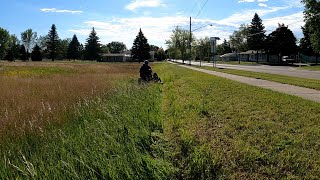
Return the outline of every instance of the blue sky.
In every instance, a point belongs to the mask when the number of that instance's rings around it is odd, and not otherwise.
[[[243,23],[249,24],[255,12],[259,14],[262,19],[268,34],[277,27],[278,23],[285,23],[294,32],[297,38],[302,38],[301,26],[303,26],[303,6],[299,0],[89,0],[2,0],[2,4],[0,7],[0,27],[7,29],[12,34],[16,34],[19,38],[21,32],[31,27],[39,35],[46,35],[52,24],[56,24],[60,38],[71,38],[74,33],[78,36],[79,40],[84,43],[92,27],[96,28],[98,35],[101,39],[101,43],[105,44],[114,41],[120,41],[125,43],[130,49],[134,39],[141,27],[150,44],[161,46],[165,48],[165,40],[169,38],[171,33],[175,26],[179,26],[187,29],[189,24],[189,17],[192,17],[193,29],[209,24],[214,24],[194,32],[197,38],[201,38],[207,36],[217,36],[228,39],[229,35]]]

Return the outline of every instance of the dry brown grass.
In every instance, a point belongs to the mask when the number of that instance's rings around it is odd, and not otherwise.
[[[15,133],[22,134],[30,130],[41,130],[46,125],[53,122],[60,123],[67,120],[66,115],[69,110],[80,101],[98,96],[113,88],[116,81],[131,78],[136,78],[138,73],[139,64],[123,64],[119,63],[111,64],[94,63],[54,62],[16,62],[12,63],[6,62],[0,62],[0,137],[8,133]]]

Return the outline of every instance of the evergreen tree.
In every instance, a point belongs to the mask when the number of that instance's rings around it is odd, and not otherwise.
[[[139,61],[139,62],[150,59],[150,46],[147,39],[142,32],[141,27],[140,30],[134,41],[131,54],[132,52],[133,59],[138,59]]]
[[[93,28],[89,36],[89,37],[86,42],[85,49],[85,58],[88,60],[99,60],[100,58],[100,54],[99,56],[100,51],[100,47],[99,38],[94,28]]]
[[[42,61],[42,56],[41,49],[36,43],[36,45],[33,49],[32,54],[31,52],[31,57],[32,61]]]
[[[302,0],[302,1],[305,5],[305,9],[304,13],[305,17],[306,27],[308,30],[308,32],[310,39],[311,44],[314,52],[320,53],[320,9],[320,1],[318,0]]]
[[[67,58],[70,59],[79,59],[80,57],[80,44],[76,35],[74,34],[72,39],[68,47]]]
[[[5,57],[6,60],[10,61],[14,61],[15,57],[14,56],[14,52],[13,48],[10,48],[8,51],[6,56]]]
[[[257,52],[257,63],[258,61],[258,51],[264,49],[264,44],[266,37],[265,32],[265,28],[262,23],[262,21],[258,14],[256,12],[249,28],[249,33],[247,41],[248,45],[248,48],[251,50],[256,50]]]
[[[268,43],[268,50],[273,54],[280,54],[280,56],[288,56],[296,53],[297,51],[297,47],[296,43],[297,39],[295,37],[293,33],[288,27],[283,24],[281,25],[279,24],[278,28],[269,35],[267,39]]]
[[[24,45],[21,45],[19,52],[20,54],[20,58],[22,61],[26,61],[27,59],[27,54],[26,49]]]
[[[51,28],[51,29],[48,34],[47,45],[47,49],[49,53],[49,59],[50,57],[53,62],[56,59],[58,50],[59,48],[59,38],[56,28],[57,27],[53,24]]]
[[[80,44],[79,49],[80,59],[83,60],[85,59],[85,49],[83,44]]]

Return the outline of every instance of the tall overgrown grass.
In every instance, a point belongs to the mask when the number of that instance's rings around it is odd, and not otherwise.
[[[0,79],[0,138],[9,134],[21,135],[30,130],[39,131],[48,124],[53,123],[62,123],[67,119],[63,116],[70,108],[83,99],[90,99],[112,89],[114,83],[120,80],[137,77],[138,65],[134,64],[107,64],[89,63],[85,64],[81,63],[61,62],[56,63],[46,62],[1,62]]]
[[[0,148],[0,155],[3,159],[0,162],[0,175],[1,179],[29,178],[42,179],[153,179],[166,179],[172,177],[174,170],[170,163],[165,161],[166,157],[164,152],[165,146],[164,140],[161,135],[163,130],[161,116],[161,87],[158,85],[138,87],[130,84],[136,84],[136,80],[129,83],[123,83],[116,88],[101,96],[90,100],[84,100],[78,103],[72,112],[68,112],[68,121],[60,126],[49,126],[40,133],[29,132],[24,136],[17,139],[13,137],[7,138]]]

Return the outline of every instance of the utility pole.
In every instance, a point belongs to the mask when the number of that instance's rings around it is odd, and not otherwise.
[[[191,54],[191,50],[192,46],[191,48],[192,34],[192,29],[191,31],[192,25],[192,19],[190,16],[190,33],[189,37],[190,35],[189,40],[189,51],[190,55],[189,59],[190,57],[189,63],[191,66],[191,61],[192,55]]]

